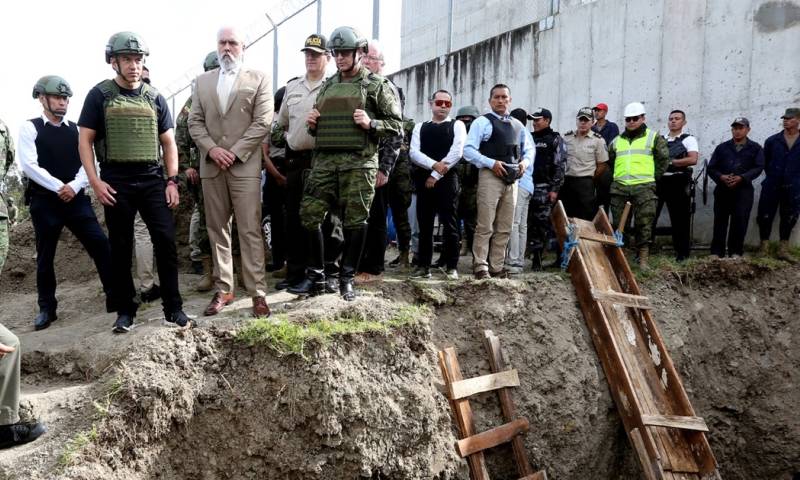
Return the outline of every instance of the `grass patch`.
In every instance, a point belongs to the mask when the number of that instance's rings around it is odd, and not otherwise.
[[[81,452],[89,443],[97,439],[98,435],[96,425],[92,425],[90,430],[78,433],[76,436],[68,441],[58,461],[58,466],[63,469],[73,464],[75,456]]]
[[[280,355],[297,354],[305,358],[304,351],[310,342],[325,344],[334,336],[372,332],[387,332],[391,329],[407,325],[416,324],[422,318],[428,315],[430,311],[427,306],[405,305],[396,309],[387,321],[370,320],[357,312],[345,312],[331,319],[320,319],[304,324],[291,321],[286,314],[277,315],[274,319],[260,318],[252,320],[236,334],[235,339],[250,346],[260,344],[269,346]]]

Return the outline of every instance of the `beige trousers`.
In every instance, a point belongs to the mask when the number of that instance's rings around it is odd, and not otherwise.
[[[503,269],[507,245],[512,227],[518,187],[517,183],[509,185],[495,175],[491,169],[482,168],[479,173],[477,196],[477,223],[473,243],[473,269],[475,273],[487,270],[491,273],[497,273]]]
[[[151,289],[154,285],[155,279],[154,254],[150,234],[146,226],[139,213],[137,213],[134,222],[134,236],[136,265],[134,278],[135,284],[138,289],[143,292]]]
[[[0,425],[8,425],[16,423],[19,421],[20,371],[21,359],[21,354],[20,343],[18,339],[14,334],[0,323],[0,343],[10,347],[17,348],[14,352],[7,354],[0,359]]]

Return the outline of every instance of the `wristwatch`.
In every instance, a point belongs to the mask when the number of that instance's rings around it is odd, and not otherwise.
[[[167,184],[173,183],[175,186],[178,186],[179,181],[178,176],[172,176],[167,178]]]
[[[375,119],[371,120],[369,125],[371,131],[375,131],[376,130],[378,125],[377,120],[373,120]]]

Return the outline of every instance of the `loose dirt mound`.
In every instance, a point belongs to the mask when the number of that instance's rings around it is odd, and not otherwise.
[[[95,331],[102,315],[79,320],[66,317],[46,331],[21,335],[41,353],[29,352],[38,360],[27,364],[34,407],[52,428],[47,438],[0,455],[0,478],[140,479],[359,478],[426,479],[468,478],[464,465],[453,452],[454,433],[446,400],[436,387],[441,381],[434,352],[449,345],[456,347],[465,379],[490,371],[481,340],[483,329],[491,329],[499,336],[509,362],[520,372],[521,386],[513,392],[519,415],[529,418],[532,427],[524,441],[532,463],[547,470],[550,478],[634,479],[640,476],[567,276],[553,273],[524,276],[517,280],[407,282],[390,279],[348,305],[332,295],[282,304],[292,296],[272,296],[277,321],[293,328],[330,320],[323,330],[355,320],[395,326],[366,333],[333,334],[329,341],[311,340],[299,354],[287,353],[293,331],[276,330],[251,346],[242,335],[250,321],[236,313],[186,333],[147,323],[123,339]],[[709,437],[724,479],[790,479],[800,468],[799,373],[800,349],[792,347],[800,332],[800,267],[774,269],[744,261],[697,265],[682,274],[655,275],[642,285],[655,307],[654,315],[698,414],[705,418],[711,429]],[[500,424],[496,396],[485,393],[472,402],[480,431]],[[58,334],[72,328],[84,329],[95,344],[117,343],[89,357],[78,340],[73,348],[57,342]],[[492,478],[516,478],[508,450],[500,448],[488,455]],[[411,322],[391,322],[411,304],[427,303],[432,311]],[[76,364],[68,373],[58,371],[57,364]],[[208,300],[188,298],[192,309]]]

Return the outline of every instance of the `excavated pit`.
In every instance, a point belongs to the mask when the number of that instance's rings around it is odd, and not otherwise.
[[[186,333],[147,323],[114,349],[102,354],[89,352],[80,341],[70,347],[38,342],[24,364],[33,410],[52,426],[47,438],[0,454],[0,479],[341,479],[467,479],[466,465],[454,453],[455,436],[447,401],[439,390],[441,378],[436,361],[437,349],[455,346],[465,378],[488,373],[489,365],[480,339],[485,328],[497,333],[511,366],[519,370],[521,385],[513,394],[519,415],[529,418],[531,428],[524,441],[532,464],[547,471],[551,479],[634,479],[640,476],[568,278],[562,274],[525,275],[521,280],[462,281],[455,283],[389,281],[365,293],[351,306],[330,295],[276,306],[291,322],[302,323],[319,317],[354,316],[385,321],[409,304],[426,304],[431,310],[408,324],[381,331],[334,336],[326,342],[310,342],[302,354],[279,354],[269,342],[250,345],[235,337],[249,321],[240,313]],[[799,350],[796,346],[800,325],[800,267],[769,267],[749,262],[701,262],[682,274],[667,272],[644,281],[642,286],[654,305],[654,315],[695,408],[710,426],[709,439],[724,479],[791,479],[800,471]],[[496,396],[485,393],[472,402],[479,431],[501,424]],[[500,447],[487,455],[492,478],[516,478],[509,450]],[[75,327],[68,318],[44,332],[54,329]],[[6,312],[0,322],[15,323]]]

